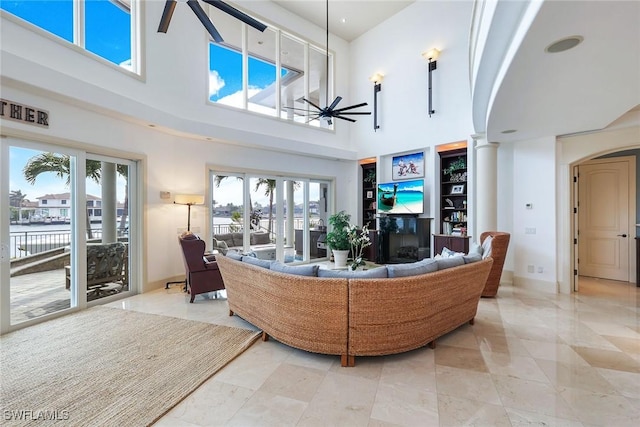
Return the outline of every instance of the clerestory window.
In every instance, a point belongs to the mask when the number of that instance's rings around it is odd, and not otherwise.
[[[139,73],[139,65],[136,56],[138,40],[136,26],[139,0],[0,0],[0,9],[10,13],[27,22],[125,69]]]
[[[214,8],[209,8],[209,15],[224,39],[222,44],[209,42],[209,100],[214,103],[230,106],[313,126],[331,128],[325,121],[309,120],[309,106],[303,99],[307,99],[317,105],[325,106],[326,90],[331,91],[333,79],[333,54],[327,56],[325,50],[270,25],[265,31],[261,32]],[[327,76],[327,59],[329,63],[329,75]],[[328,93],[328,99],[333,99],[332,93]]]

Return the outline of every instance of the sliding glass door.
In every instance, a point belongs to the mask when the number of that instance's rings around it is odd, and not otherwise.
[[[2,178],[0,189],[0,234],[2,238],[0,280],[0,328],[3,332],[37,322],[65,311],[70,311],[129,294],[132,288],[131,276],[137,277],[137,272],[131,269],[131,254],[137,246],[138,239],[129,239],[136,224],[135,196],[137,163],[129,160],[97,155],[53,145],[31,142],[8,137],[2,139],[0,162]]]
[[[236,251],[254,256],[261,259],[274,260],[290,263],[310,261],[327,258],[323,242],[326,235],[327,202],[330,182],[314,180],[302,177],[279,177],[265,174],[245,173],[238,171],[228,173],[212,171],[211,175],[213,248]]]

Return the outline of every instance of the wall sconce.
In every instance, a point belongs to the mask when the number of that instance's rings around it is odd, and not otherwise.
[[[374,82],[374,132],[381,127],[378,125],[377,116],[377,93],[381,91],[381,82],[384,76],[380,73],[376,73],[370,77],[370,81]]]
[[[429,64],[428,65],[428,112],[430,118],[435,111],[432,107],[432,71],[437,69],[437,60],[439,56],[440,52],[438,49],[433,48],[421,54],[423,57],[428,60]]]
[[[187,232],[190,232],[190,210],[192,205],[199,205],[204,204],[204,195],[188,194],[177,194],[174,200],[174,204],[187,205],[188,207],[188,219]]]

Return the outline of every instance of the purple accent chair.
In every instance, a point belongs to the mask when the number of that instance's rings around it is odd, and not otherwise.
[[[191,293],[190,303],[194,302],[195,295],[205,293],[212,292],[225,289],[222,277],[215,259],[210,256],[205,258],[205,242],[193,233],[178,237],[183,253],[186,272],[187,290]]]

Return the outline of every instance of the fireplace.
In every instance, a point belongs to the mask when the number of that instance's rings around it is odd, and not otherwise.
[[[380,218],[380,233],[378,241],[378,263],[383,264],[405,263],[414,262],[431,256],[430,240],[431,232],[430,228],[431,222],[431,218],[419,218],[415,216],[401,215],[389,215]]]

